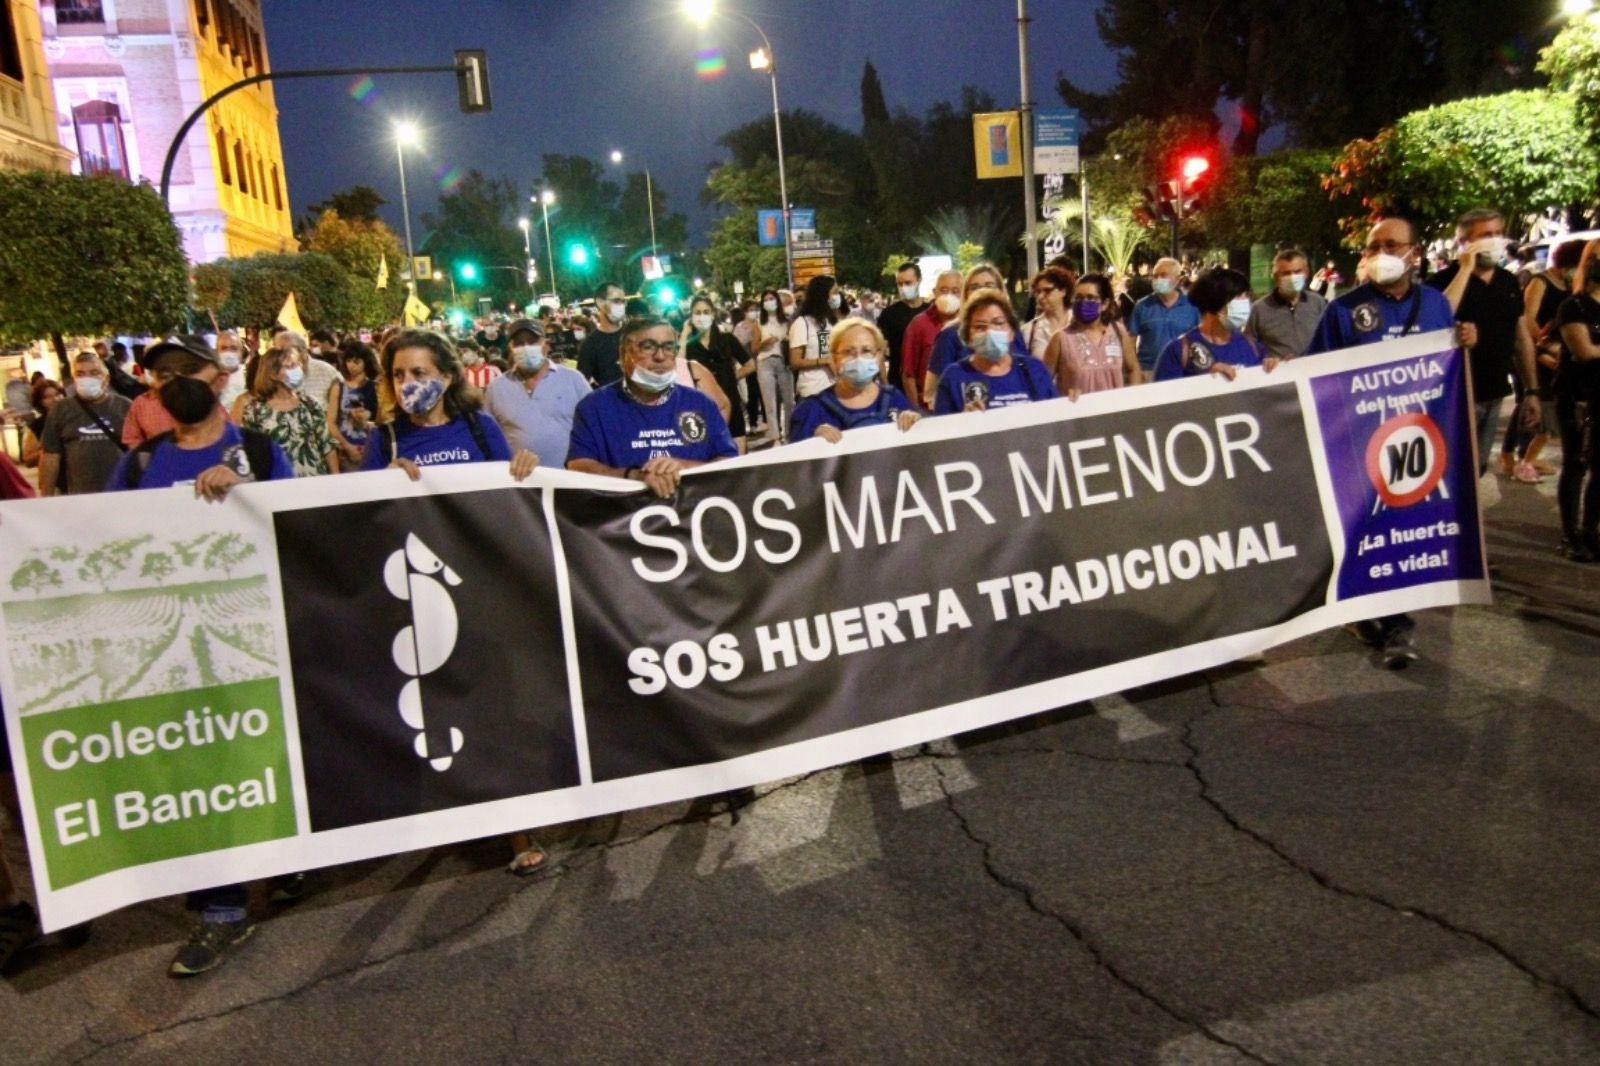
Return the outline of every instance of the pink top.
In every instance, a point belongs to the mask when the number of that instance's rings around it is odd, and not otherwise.
[[[1124,356],[1120,335],[1114,327],[1103,329],[1097,342],[1086,332],[1064,330],[1060,332],[1062,351],[1057,370],[1057,386],[1064,396],[1069,387],[1076,388],[1081,394],[1124,387]],[[1065,372],[1070,367],[1071,375]]]

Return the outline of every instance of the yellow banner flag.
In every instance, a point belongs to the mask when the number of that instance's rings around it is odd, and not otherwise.
[[[425,323],[431,316],[431,312],[428,306],[417,298],[414,292],[409,292],[407,298],[404,309],[404,324],[409,327]]]
[[[377,275],[375,288],[378,290],[383,290],[387,288],[389,279],[389,273],[386,259],[386,255],[381,254],[380,259],[380,269]]]
[[[973,115],[973,127],[977,173],[979,179],[1018,177],[1023,175],[1020,116],[1015,110],[995,113],[978,113]]]
[[[298,312],[295,295],[291,292],[287,297],[277,317],[277,323],[287,329],[292,330],[303,335],[307,332]]]

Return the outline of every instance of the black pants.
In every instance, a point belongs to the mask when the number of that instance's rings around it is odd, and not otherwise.
[[[1581,533],[1593,536],[1600,527],[1600,471],[1600,434],[1596,434],[1593,422],[1595,411],[1592,396],[1563,392],[1557,396],[1557,415],[1561,434],[1562,462],[1557,491],[1563,535],[1571,539]]]

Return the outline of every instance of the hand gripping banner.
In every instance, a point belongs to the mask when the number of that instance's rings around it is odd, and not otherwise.
[[[1446,334],[1433,334],[1254,370],[987,412],[849,432],[840,446],[816,441],[694,471],[668,501],[621,481],[543,469],[518,486],[503,466],[429,468],[415,485],[397,471],[242,487],[214,506],[182,488],[0,505],[0,684],[41,911],[52,929],[153,896],[415,849],[754,785],[1211,667],[1333,625],[1421,608],[1488,602],[1465,364]]]

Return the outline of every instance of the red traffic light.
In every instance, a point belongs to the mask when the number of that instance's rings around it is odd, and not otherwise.
[[[1181,172],[1185,181],[1192,182],[1210,169],[1210,163],[1207,157],[1196,155],[1185,158],[1182,163]]]

